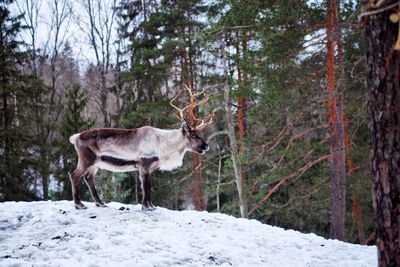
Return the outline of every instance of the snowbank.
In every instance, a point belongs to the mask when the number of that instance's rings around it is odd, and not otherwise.
[[[128,205],[117,203],[109,203],[107,208],[99,208],[87,202],[88,210],[75,210],[72,203],[68,201],[49,202],[10,202],[0,203],[0,266],[158,266],[258,266],[347,266],[351,267],[362,266],[377,266],[376,247],[355,245],[333,240],[328,240],[313,234],[306,234],[262,224],[254,220],[237,219],[223,214],[189,211],[172,211],[159,207],[153,211],[142,211],[140,205]]]

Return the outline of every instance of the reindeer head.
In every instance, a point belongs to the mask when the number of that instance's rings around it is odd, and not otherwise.
[[[202,130],[207,126],[215,122],[215,112],[205,117],[196,117],[195,112],[195,108],[204,104],[208,102],[209,98],[208,96],[204,97],[198,102],[196,102],[196,98],[200,96],[205,94],[204,89],[199,93],[194,94],[190,88],[185,85],[186,90],[189,92],[189,96],[190,104],[183,108],[180,108],[172,103],[182,94],[182,91],[170,101],[170,105],[180,112],[178,117],[182,122],[181,127],[183,136],[184,136],[187,143],[187,150],[197,153],[201,154],[205,154],[209,150],[209,146],[203,139],[198,136],[198,132]]]

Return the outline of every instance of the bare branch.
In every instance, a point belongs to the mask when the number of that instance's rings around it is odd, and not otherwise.
[[[257,210],[261,205],[265,203],[274,192],[278,190],[281,185],[285,183],[288,179],[292,178],[297,175],[300,177],[301,176],[310,168],[322,161],[326,160],[331,156],[329,155],[325,155],[313,161],[308,163],[299,169],[281,179],[279,183],[274,186],[268,193],[265,197],[264,197],[250,210],[248,214],[249,216]]]

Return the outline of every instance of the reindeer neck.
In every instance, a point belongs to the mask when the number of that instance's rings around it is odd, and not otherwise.
[[[171,170],[176,168],[182,165],[184,155],[186,151],[186,142],[181,129],[175,129],[173,130],[161,130],[160,135],[163,140],[162,144],[160,148],[160,156],[162,163],[160,166],[160,170]]]

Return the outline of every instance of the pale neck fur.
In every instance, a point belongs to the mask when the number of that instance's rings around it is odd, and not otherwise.
[[[160,143],[159,151],[160,165],[160,170],[172,170],[183,165],[183,159],[184,155],[187,150],[187,141],[182,132],[182,129],[166,130],[158,129],[158,133],[161,135],[159,136],[165,140]]]

